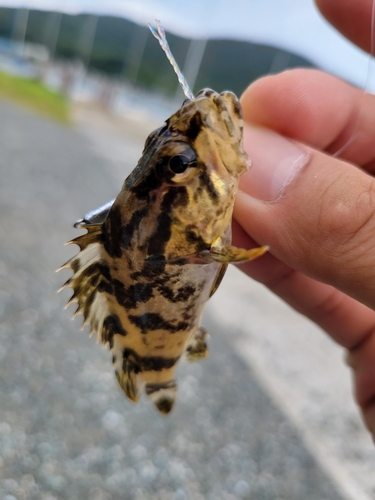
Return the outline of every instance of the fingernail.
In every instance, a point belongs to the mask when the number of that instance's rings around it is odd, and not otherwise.
[[[308,152],[304,150],[290,140],[268,129],[256,127],[245,124],[244,129],[244,148],[248,155],[251,161],[251,168],[241,177],[240,184],[240,189],[251,196],[260,200],[267,201],[276,201],[282,198],[288,186],[309,160],[309,156]]]

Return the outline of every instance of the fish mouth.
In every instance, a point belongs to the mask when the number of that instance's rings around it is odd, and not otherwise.
[[[195,99],[208,98],[212,100],[215,104],[219,111],[227,111],[232,119],[237,119],[242,120],[242,112],[240,102],[237,96],[233,92],[229,91],[225,91],[218,93],[209,88],[205,88],[200,91],[196,94]]]

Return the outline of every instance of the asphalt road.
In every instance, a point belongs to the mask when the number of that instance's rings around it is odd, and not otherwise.
[[[248,366],[239,356],[213,315],[206,317],[205,325],[211,333],[209,358],[197,364],[181,363],[178,376],[179,396],[174,411],[167,417],[161,417],[146,399],[135,405],[123,397],[112,372],[109,353],[80,330],[81,319],[70,322],[72,311],[62,309],[70,293],[55,294],[69,272],[55,274],[55,270],[74,253],[73,247],[63,247],[64,242],[78,234],[71,224],[90,209],[112,198],[120,188],[112,164],[95,154],[88,140],[73,129],[65,128],[2,102],[0,106],[0,220],[1,224],[0,261],[0,499],[133,500],[242,500],[342,500],[341,496],[307,449],[299,433],[272,401]],[[124,161],[124,175],[133,166],[131,153]],[[131,151],[132,139],[128,136],[129,147]]]

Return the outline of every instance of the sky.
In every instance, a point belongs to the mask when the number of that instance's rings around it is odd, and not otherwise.
[[[370,62],[370,57],[345,39],[325,21],[316,8],[312,0],[0,0],[0,6],[24,7],[48,10],[59,10],[71,13],[84,12],[102,14],[110,14],[128,18],[140,24],[153,23],[154,19],[159,19],[167,30],[182,36],[197,38],[227,38],[245,40],[273,45],[293,52],[306,58],[323,69],[348,80],[361,87],[371,91],[375,84],[375,63]]]

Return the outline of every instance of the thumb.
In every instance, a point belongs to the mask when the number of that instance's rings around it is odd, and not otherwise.
[[[355,166],[287,139],[270,130],[245,125],[244,136],[244,147],[252,160],[252,166],[242,178],[236,202],[234,216],[247,233],[259,244],[270,246],[272,254],[293,268],[317,280],[331,285],[375,309],[375,220],[374,216],[375,202],[375,189],[373,177]]]

